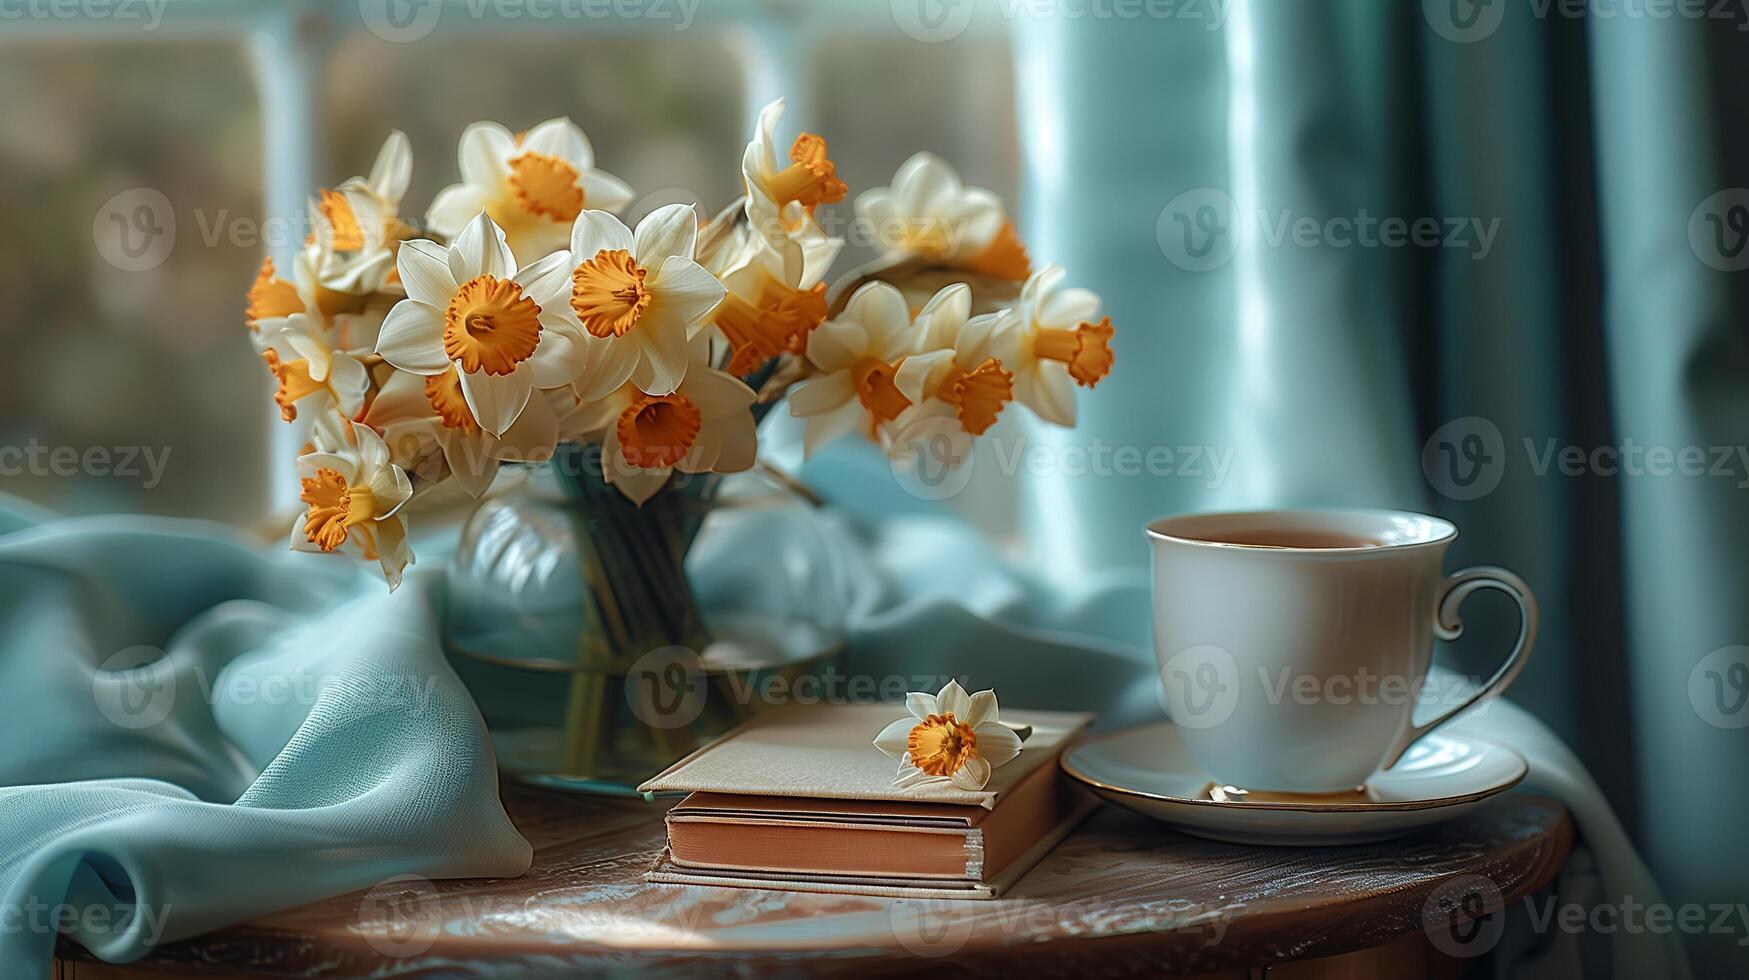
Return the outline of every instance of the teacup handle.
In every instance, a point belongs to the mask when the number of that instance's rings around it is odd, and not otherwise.
[[[1468,709],[1498,696],[1514,681],[1526,664],[1535,640],[1538,624],[1538,605],[1529,587],[1514,573],[1498,567],[1479,566],[1457,572],[1446,579],[1443,593],[1436,607],[1435,633],[1441,640],[1454,641],[1463,634],[1463,624],[1458,610],[1470,593],[1493,588],[1515,599],[1521,614],[1521,627],[1516,645],[1491,678],[1462,703],[1426,723],[1416,724],[1412,720],[1402,739],[1387,759],[1385,769],[1394,766],[1411,745],[1428,733]]]

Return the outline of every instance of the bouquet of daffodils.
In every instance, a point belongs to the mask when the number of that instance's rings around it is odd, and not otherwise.
[[[474,123],[460,137],[460,181],[439,192],[418,228],[401,214],[412,163],[408,139],[397,131],[385,143],[370,173],[320,191],[309,212],[313,230],[288,277],[266,260],[248,294],[247,327],[277,386],[274,397],[283,420],[308,424],[308,443],[297,464],[304,506],[290,537],[296,550],[349,553],[378,563],[392,588],[411,561],[405,514],[413,498],[450,479],[478,498],[504,463],[545,461],[560,447],[590,447],[601,480],[638,506],[675,484],[673,474],[731,473],[754,466],[759,418],[786,395],[790,413],[804,420],[805,452],[852,433],[899,452],[910,427],[953,425],[970,437],[984,433],[1012,400],[1053,424],[1074,424],[1076,385],[1094,387],[1112,368],[1111,325],[1090,291],[1063,287],[1061,268],[1033,268],[1001,201],[926,152],[908,159],[889,186],[863,192],[853,206],[883,252],[878,259],[825,285],[843,241],[824,230],[816,211],[847,196],[822,137],[804,132],[779,153],[780,100],[764,109],[741,161],[746,195],[704,223],[690,205],[661,206],[628,228],[616,215],[634,199],[628,184],[596,168],[591,143],[571,120],[554,118],[518,135],[494,123]]]

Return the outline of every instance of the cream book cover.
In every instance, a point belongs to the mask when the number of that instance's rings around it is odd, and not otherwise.
[[[754,719],[685,758],[638,787],[640,792],[655,794],[704,792],[788,797],[953,803],[993,809],[1004,795],[1041,765],[1054,764],[1063,746],[1093,720],[1087,713],[1003,710],[1002,721],[1015,728],[1032,727],[1017,757],[994,770],[984,790],[968,792],[943,779],[903,789],[892,785],[898,765],[871,743],[884,726],[906,715],[903,704],[790,705]]]

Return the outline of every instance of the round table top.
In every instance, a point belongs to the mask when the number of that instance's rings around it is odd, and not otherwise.
[[[679,974],[789,972],[877,975],[938,971],[1003,973],[1023,962],[1027,974],[1199,972],[1377,947],[1425,930],[1429,901],[1469,876],[1484,875],[1506,902],[1541,888],[1558,872],[1573,839],[1565,808],[1539,797],[1510,793],[1465,816],[1394,841],[1345,847],[1248,847],[1190,838],[1128,811],[1105,806],[998,901],[900,899],[645,883],[642,876],[664,844],[663,804],[573,796],[506,785],[506,808],[536,849],[533,868],[520,879],[390,880],[372,889],[267,916],[218,933],[164,946],[140,964],[191,975],[232,972],[303,977],[386,975],[565,975],[585,969],[628,968]]]

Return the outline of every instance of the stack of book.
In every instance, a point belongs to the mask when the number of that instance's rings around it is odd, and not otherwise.
[[[686,758],[639,787],[647,795],[687,795],[667,813],[668,845],[649,881],[896,896],[993,898],[1015,882],[1099,804],[1059,773],[1060,754],[1092,719],[1084,713],[1003,711],[1003,722],[1025,734],[1020,755],[994,770],[985,789],[970,792],[941,779],[904,789],[893,786],[896,764],[871,744],[875,734],[905,711],[890,705],[791,706],[762,716]]]

